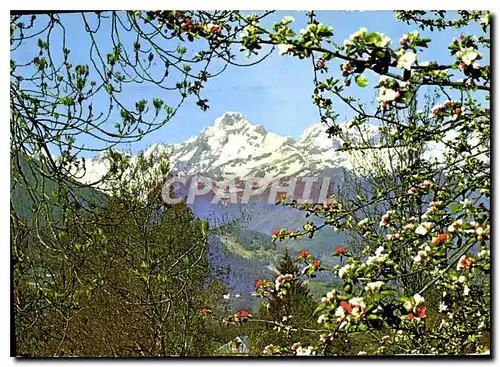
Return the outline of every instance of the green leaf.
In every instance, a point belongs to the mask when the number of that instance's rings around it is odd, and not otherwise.
[[[450,207],[449,205],[452,214],[456,214],[461,208],[461,206],[457,203],[452,203],[451,205],[450,203]]]
[[[166,112],[169,117],[171,116],[174,110],[173,109],[171,106],[165,105],[164,108]]]
[[[314,309],[313,316],[322,311],[326,308],[326,304],[322,303],[320,305],[319,304],[315,310]]]
[[[384,290],[380,292],[380,295],[383,296],[388,296],[392,295],[393,291],[391,290]]]
[[[201,224],[202,226],[202,232],[204,236],[207,236],[208,235],[209,227],[209,222],[207,220],[203,220]]]
[[[160,109],[163,104],[163,101],[159,98],[153,98],[153,104],[155,109],[158,110]]]
[[[369,44],[374,44],[379,42],[383,39],[382,38],[378,33],[372,32],[373,33],[368,33],[365,37],[365,42]]]
[[[359,76],[356,76],[355,80],[358,85],[363,88],[367,86],[368,84],[368,82],[366,78],[362,75],[357,75]]]

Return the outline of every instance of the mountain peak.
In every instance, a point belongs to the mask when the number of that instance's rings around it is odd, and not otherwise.
[[[329,138],[326,133],[327,127],[324,123],[317,123],[309,126],[297,140],[271,132],[267,132],[262,125],[253,125],[239,112],[226,112],[217,118],[212,126],[205,127],[198,136],[194,136],[183,143],[175,144],[157,144],[150,147],[144,154],[156,157],[165,154],[169,155],[172,169],[178,172],[183,172],[190,175],[199,174],[217,178],[240,178],[269,177],[273,178],[288,177],[305,177],[309,175],[330,175],[337,169],[342,167],[349,168],[351,164],[345,152],[335,151],[342,144],[338,138]],[[98,177],[107,167],[101,169],[96,167],[89,175]],[[376,131],[376,127],[370,125],[368,129],[371,137]],[[91,161],[91,165],[99,166],[100,161]],[[359,140],[358,136],[353,136],[354,141]]]
[[[229,112],[226,112],[221,116],[215,120],[214,125],[215,127],[228,129],[239,127],[243,125],[248,125],[249,123],[240,112],[233,112],[227,111]]]
[[[323,137],[328,140],[328,137],[326,133],[328,126],[323,123],[319,122],[310,125],[303,131],[298,140],[299,141],[303,141],[311,137],[312,136],[324,135]]]

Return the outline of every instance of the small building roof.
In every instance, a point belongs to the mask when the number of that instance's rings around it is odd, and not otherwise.
[[[248,337],[246,336],[236,336],[233,340],[227,343],[215,350],[216,353],[221,354],[248,354],[248,345],[247,347]]]

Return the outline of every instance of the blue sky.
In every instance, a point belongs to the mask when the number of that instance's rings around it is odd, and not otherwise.
[[[179,143],[200,132],[203,128],[212,124],[214,120],[226,111],[240,111],[252,124],[262,124],[269,131],[297,138],[305,128],[319,119],[317,108],[310,102],[313,88],[312,77],[312,65],[310,61],[295,59],[288,56],[279,56],[277,50],[261,64],[247,68],[229,67],[224,73],[208,82],[204,91],[204,97],[209,99],[210,110],[203,112],[197,107],[194,99],[188,100],[172,120],[164,127],[129,147],[135,152],[154,143]],[[376,31],[384,33],[397,43],[403,34],[416,30],[414,26],[398,22],[392,12],[384,11],[359,12],[353,11],[317,12],[319,21],[333,26],[334,40],[340,44],[360,27],[365,27],[370,31]],[[83,31],[81,17],[77,15],[61,15],[67,29],[67,42],[72,51],[73,64],[88,62],[89,43],[87,34]],[[452,62],[447,49],[451,39],[469,31],[452,29],[444,32],[420,32],[433,38],[429,50],[419,57],[419,61],[434,60]],[[150,100],[154,97],[165,97],[167,104],[174,95],[161,90],[154,85],[143,84],[130,86],[120,98],[131,105],[141,98]],[[294,28],[297,32],[306,25],[306,12],[287,12],[276,13],[267,21],[268,26],[288,13],[295,18]],[[374,99],[375,93],[373,87],[378,77],[367,75],[370,84],[368,88],[362,89],[352,86],[354,95],[368,101]],[[109,27],[96,36],[105,54],[112,48],[107,30]],[[32,58],[36,48],[25,47],[14,56],[19,60]],[[344,105],[337,103],[334,107],[338,113],[348,117],[349,113]],[[90,146],[97,144],[88,137],[79,137],[77,141]],[[331,65],[330,75],[341,76],[338,67]],[[96,107],[107,108],[107,103],[95,99]],[[124,35],[127,41],[132,41],[131,35]],[[114,126],[114,119],[108,126]],[[471,31],[479,32],[478,27]],[[55,43],[53,49],[58,49]]]

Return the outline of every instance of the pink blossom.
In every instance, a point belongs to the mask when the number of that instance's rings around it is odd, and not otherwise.
[[[298,258],[304,258],[304,259],[309,257],[310,256],[310,252],[306,250],[301,251],[298,255]]]
[[[425,189],[428,190],[433,187],[433,183],[432,182],[428,180],[424,180],[423,184],[422,184]]]
[[[470,269],[475,261],[474,259],[470,257],[466,257],[464,254],[460,259],[457,265],[457,271],[460,271],[464,269]]]
[[[207,32],[214,33],[219,33],[221,30],[221,26],[213,24],[206,24],[204,27]]]
[[[423,222],[416,228],[415,233],[422,235],[426,235],[428,231],[432,228],[432,223],[428,222]]]
[[[390,216],[393,212],[391,211],[389,211],[381,217],[380,226],[383,227],[387,227]]]
[[[270,345],[265,346],[264,350],[268,352],[272,352],[274,348],[274,345],[272,344],[268,344]]]
[[[448,228],[448,232],[454,232],[462,226],[463,222],[460,218],[459,220],[454,221]]]
[[[408,194],[413,194],[417,193],[417,189],[416,187],[412,187],[408,190]]]
[[[417,308],[416,313],[417,313],[417,317],[421,318],[425,318],[426,316],[426,308],[427,307],[423,306],[419,308]]]
[[[325,60],[321,59],[318,59],[316,63],[317,70],[318,69],[324,69],[326,67],[326,63]]]

